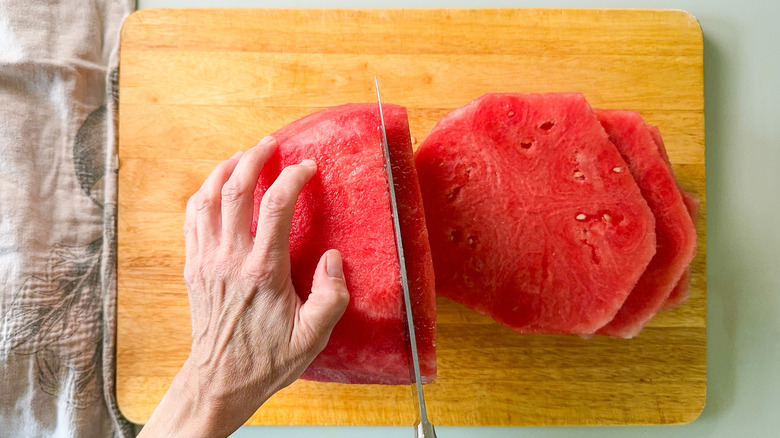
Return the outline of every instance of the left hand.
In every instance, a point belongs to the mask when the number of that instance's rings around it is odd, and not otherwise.
[[[250,234],[253,205],[253,193],[259,173],[276,148],[276,141],[268,137],[244,154],[240,153],[217,166],[200,189],[188,202],[184,229],[186,250],[185,279],[190,299],[193,341],[190,355],[143,431],[153,435],[210,436],[226,436],[242,424],[274,393],[297,379],[326,344],[333,328],[345,310],[349,299],[340,254],[335,250],[329,250],[322,255],[314,275],[311,294],[304,303],[295,291],[290,275],[289,234],[296,200],[303,187],[316,172],[316,164],[310,160],[285,168],[262,199],[255,239]]]

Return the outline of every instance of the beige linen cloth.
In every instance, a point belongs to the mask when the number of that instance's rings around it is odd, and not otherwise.
[[[0,437],[95,437],[128,436],[133,432],[118,412],[114,395],[115,363],[115,241],[116,207],[115,137],[116,89],[119,34],[124,18],[135,8],[135,0],[0,0]]]

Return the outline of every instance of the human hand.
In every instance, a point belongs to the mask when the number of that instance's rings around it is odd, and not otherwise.
[[[345,311],[349,298],[338,251],[330,250],[323,254],[315,271],[311,293],[304,304],[296,293],[290,275],[289,236],[295,203],[303,187],[316,172],[316,164],[310,160],[285,168],[262,199],[255,239],[250,234],[253,209],[253,193],[260,170],[276,149],[276,141],[269,136],[256,146],[218,165],[187,205],[185,232],[186,259],[185,274],[191,309],[193,342],[190,355],[140,435],[226,436],[246,421],[272,394],[296,380],[326,344],[334,326]]]

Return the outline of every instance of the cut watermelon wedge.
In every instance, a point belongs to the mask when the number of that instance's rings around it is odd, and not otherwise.
[[[488,94],[442,117],[415,154],[431,241],[438,293],[488,316],[520,333],[593,333],[613,318],[655,254],[654,218],[624,162],[581,94]]]
[[[677,283],[664,304],[661,310],[670,310],[680,306],[688,299],[689,295],[691,275],[691,269],[690,264]],[[687,210],[691,218],[695,225],[698,220],[698,213],[700,202],[695,196],[681,188],[680,192]]]
[[[681,305],[687,300],[689,293],[691,274],[690,265],[675,286],[663,306],[661,310],[669,310],[677,307]],[[698,215],[700,204],[699,199],[681,187],[677,180],[678,187],[684,203],[689,214],[695,226],[698,221]],[[656,126],[647,124],[646,127],[657,146],[662,156],[671,170],[671,165],[660,131]]]
[[[301,378],[320,381],[351,383],[410,384],[408,341],[391,207],[379,128],[378,106],[374,104],[349,104],[328,109],[300,119],[272,134],[279,144],[277,152],[264,168],[255,191],[255,219],[252,226],[254,234],[259,203],[262,196],[284,167],[308,158],[316,160],[318,172],[305,187],[297,203],[290,238],[292,281],[301,298],[305,300],[311,288],[313,273],[321,255],[330,248],[338,249],[343,257],[344,270],[351,297],[347,310],[333,331],[329,342],[305,372]],[[433,271],[420,191],[414,166],[406,109],[392,105],[383,105],[398,202],[423,381],[430,382],[436,377],[435,339],[436,323]]]
[[[596,115],[612,141],[628,164],[630,170],[655,216],[657,243],[656,253],[640,279],[613,320],[599,330],[596,334],[628,338],[635,337],[657,312],[661,310],[695,255],[696,243],[696,232],[670,167],[639,114],[631,111],[610,111],[597,110]]]

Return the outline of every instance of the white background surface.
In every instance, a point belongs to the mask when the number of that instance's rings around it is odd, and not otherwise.
[[[666,8],[685,9],[698,17],[704,32],[707,204],[708,356],[708,387],[706,408],[700,418],[690,425],[653,427],[483,428],[441,427],[436,430],[440,438],[567,437],[589,438],[634,437],[715,437],[744,438],[780,436],[780,258],[780,74],[780,0],[702,0],[672,1],[604,0],[582,1],[569,0],[529,1],[464,0],[456,1],[426,0],[371,1],[365,0],[301,0],[288,2],[261,0],[139,0],[139,7],[394,7],[501,7]],[[244,427],[235,433],[235,437],[412,437],[411,427]]]

